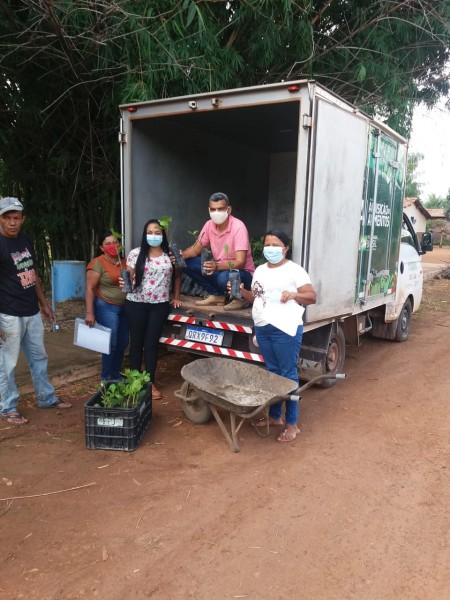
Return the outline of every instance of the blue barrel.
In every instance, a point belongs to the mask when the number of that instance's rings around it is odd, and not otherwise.
[[[85,261],[54,261],[52,265],[52,299],[53,303],[62,302],[66,300],[82,299],[85,297],[86,265]]]

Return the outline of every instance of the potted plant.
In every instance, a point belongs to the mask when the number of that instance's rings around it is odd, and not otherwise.
[[[227,258],[227,262],[230,267],[229,281],[231,286],[230,295],[230,299],[242,300],[242,294],[241,296],[240,286],[241,282],[240,273],[238,269],[234,269],[234,262],[229,259],[229,248],[228,244],[224,244],[224,248]]]
[[[115,241],[119,242],[118,253],[119,258],[123,258],[125,249],[125,246],[123,245],[124,239],[124,235],[119,232],[115,231],[114,228],[110,228],[112,229],[110,230]]]
[[[175,262],[175,266],[180,269],[185,268],[186,264],[184,259],[181,254],[179,246],[172,239],[169,234],[169,227],[172,222],[172,218],[168,216],[163,216],[158,219],[160,223],[162,228],[166,231],[168,239],[169,245],[169,249],[171,253],[174,257]]]
[[[122,381],[102,382],[100,389],[85,403],[85,415],[86,447],[92,449],[105,449],[129,451],[135,450],[148,427],[152,417],[152,407],[150,375],[144,371],[125,369]]]

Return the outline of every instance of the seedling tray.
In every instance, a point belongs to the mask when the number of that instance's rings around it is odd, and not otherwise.
[[[91,449],[133,451],[137,448],[152,419],[151,385],[148,385],[146,394],[134,408],[127,409],[123,408],[106,408],[94,405],[101,404],[101,392],[99,391],[85,403],[85,420],[86,448]]]

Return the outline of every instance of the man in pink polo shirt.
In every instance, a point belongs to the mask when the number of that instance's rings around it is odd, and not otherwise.
[[[202,300],[197,301],[196,304],[202,306],[224,304],[226,288],[230,270],[235,269],[239,270],[242,283],[246,289],[250,290],[252,278],[255,267],[252,256],[248,232],[243,222],[231,215],[232,209],[228,196],[223,193],[213,193],[209,200],[209,210],[210,218],[203,227],[195,243],[180,253],[186,261],[185,273],[206,290],[208,296]],[[200,256],[202,249],[210,245],[214,259],[203,264],[206,275],[202,274]],[[225,306],[223,310],[234,310],[244,308],[249,305],[241,300],[233,300]]]

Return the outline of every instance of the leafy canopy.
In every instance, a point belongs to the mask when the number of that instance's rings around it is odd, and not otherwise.
[[[432,106],[448,89],[450,0],[296,0],[156,0],[148,1],[103,0],[4,0],[0,5],[0,192],[19,196],[25,202],[29,228],[37,241],[40,259],[89,259],[97,231],[119,224],[120,163],[117,136],[120,103],[313,77],[356,106],[378,115],[403,134],[408,132],[413,106],[420,101]]]

